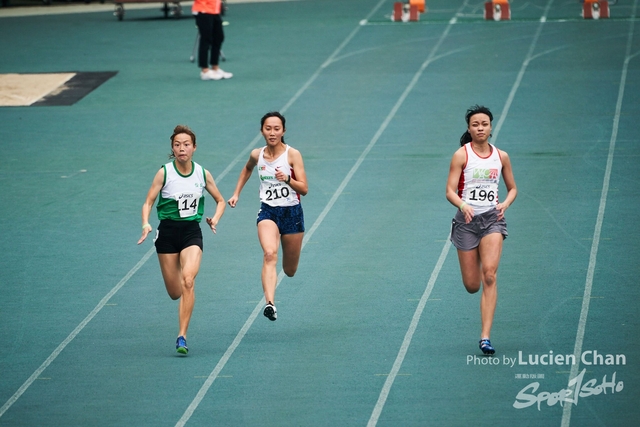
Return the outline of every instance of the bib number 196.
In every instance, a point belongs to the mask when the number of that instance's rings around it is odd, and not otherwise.
[[[473,189],[475,190],[470,191],[469,196],[470,194],[470,200],[477,201],[486,201],[493,202],[495,199],[495,195],[494,191],[478,190],[480,191]]]

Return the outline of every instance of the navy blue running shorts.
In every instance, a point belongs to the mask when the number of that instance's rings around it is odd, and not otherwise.
[[[175,221],[166,219],[161,221],[158,227],[156,237],[154,240],[157,253],[169,254],[180,253],[184,248],[195,245],[203,249],[203,241],[202,232],[199,223],[195,221]]]
[[[499,211],[495,209],[481,214],[475,215],[469,224],[465,223],[464,213],[458,211],[452,221],[451,235],[450,239],[453,245],[459,250],[468,251],[478,247],[482,238],[488,234],[497,233],[501,233],[504,240],[508,236],[507,229],[507,225],[504,217],[500,220],[497,219]]]
[[[301,204],[290,206],[273,207],[265,203],[261,203],[261,207],[257,216],[257,223],[263,220],[271,220],[276,223],[277,226],[281,235],[290,234],[301,233],[305,231],[303,210]]]

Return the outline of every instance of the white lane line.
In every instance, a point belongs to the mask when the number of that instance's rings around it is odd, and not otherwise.
[[[375,427],[386,402],[389,393],[406,355],[416,328],[427,301],[434,286],[439,273],[449,251],[451,245],[449,240],[447,239],[435,268],[432,273],[430,279],[417,307],[393,365],[391,371],[387,377],[382,388],[367,425],[369,427]],[[429,64],[435,60],[437,51],[455,23],[455,20],[451,20],[448,24],[443,33],[418,71],[392,111],[394,115],[397,110],[406,97],[413,88]],[[457,12],[459,12],[466,6],[467,2],[466,0]]]
[[[50,355],[40,366],[23,384],[4,405],[0,409],[0,417],[12,406],[29,387],[56,358],[65,348],[84,328],[98,313],[107,303],[128,281],[144,264],[151,256],[155,251],[152,247],[143,257],[121,280],[109,293],[107,293],[94,309],[89,314]]]
[[[546,19],[542,19],[541,19],[531,44],[527,55],[518,74],[515,84],[513,85],[500,117],[496,126],[496,130],[493,134],[493,140],[496,140],[503,123],[506,118],[507,111],[509,110],[515,96],[515,94],[519,87],[525,72],[529,64],[534,57],[533,53],[536,47],[540,35]],[[547,4],[543,12],[543,18],[547,16],[554,0],[550,0]]]
[[[633,39],[635,19],[631,19],[629,28],[625,59],[622,70],[617,102],[604,177],[596,224],[593,237],[581,309],[574,348],[574,353],[575,360],[580,360],[588,315],[598,250],[608,193],[613,160],[619,125],[629,63],[632,57],[631,50]],[[569,427],[573,403],[564,403],[561,425],[563,427]],[[571,365],[569,382],[578,375],[579,363]],[[635,18],[638,0],[635,0],[631,16]],[[574,390],[574,396],[578,395],[579,390]]]
[[[397,356],[390,372],[382,388],[377,402],[371,415],[367,427],[374,427],[377,423],[395,378],[399,375],[399,371],[403,362],[424,309],[427,301],[435,285],[437,278],[447,256],[452,243],[447,239],[442,251],[425,290],[416,309]]]

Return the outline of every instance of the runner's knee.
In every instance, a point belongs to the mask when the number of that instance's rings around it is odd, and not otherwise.
[[[182,279],[182,285],[183,291],[189,291],[193,290],[195,283],[195,276],[191,275],[184,275]]]
[[[182,292],[178,290],[174,289],[167,289],[168,294],[172,300],[177,300],[182,296]]]
[[[496,272],[492,271],[493,272],[485,272],[484,274],[484,278],[483,283],[484,281],[484,286],[486,286],[490,287],[495,285],[496,281],[496,276],[497,276]]]
[[[468,293],[473,294],[478,292],[480,288],[481,283],[478,281],[474,281],[472,282],[463,280],[463,284]]]
[[[295,274],[297,270],[297,266],[283,266],[283,270],[285,274],[289,277],[293,277]]]
[[[276,263],[278,258],[278,253],[276,249],[276,251],[270,250],[265,250],[264,253],[264,262],[267,264],[271,264]]]

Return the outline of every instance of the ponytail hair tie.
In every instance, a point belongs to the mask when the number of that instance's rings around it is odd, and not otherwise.
[[[467,131],[466,130],[462,136],[461,135],[460,142],[460,146],[464,146],[467,142],[468,143],[472,141],[472,138],[469,132]]]

